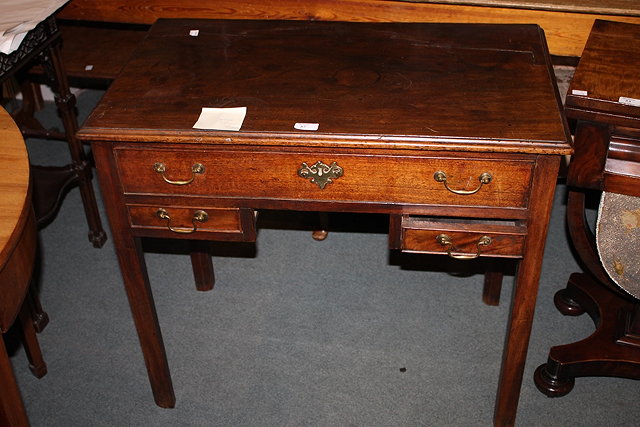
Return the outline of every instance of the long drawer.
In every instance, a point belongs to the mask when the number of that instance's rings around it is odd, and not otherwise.
[[[229,150],[207,150],[135,148],[129,146],[115,149],[118,172],[126,194],[183,195],[211,197],[260,198],[285,200],[350,201],[363,202],[525,208],[528,202],[528,194],[534,161],[511,159],[460,158],[453,156],[436,156],[430,157],[329,154],[309,152],[289,152]]]

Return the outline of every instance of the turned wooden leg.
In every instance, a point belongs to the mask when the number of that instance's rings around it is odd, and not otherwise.
[[[18,315],[22,330],[22,340],[27,357],[29,361],[29,367],[34,376],[38,378],[42,377],[47,373],[47,369],[36,334],[29,306],[23,303],[23,305]]]
[[[207,291],[213,289],[215,281],[214,269],[210,249],[210,242],[206,241],[192,240],[190,243],[190,254],[196,287],[200,291]]]
[[[55,101],[62,119],[75,173],[78,177],[78,182],[89,230],[89,239],[95,247],[102,247],[106,239],[106,234],[103,230],[91,181],[91,166],[86,157],[82,144],[77,138],[78,123],[75,108],[76,98],[70,91],[62,62],[59,43],[53,43],[40,57],[41,62],[50,81],[55,97]]]

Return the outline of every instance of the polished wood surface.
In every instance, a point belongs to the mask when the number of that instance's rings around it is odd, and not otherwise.
[[[640,25],[636,25],[596,20],[587,46],[569,88],[566,101],[566,115],[577,121],[575,142],[576,150],[568,176],[568,184],[583,189],[604,190],[626,194],[640,196],[640,191],[637,178],[640,174],[640,147],[637,142],[640,138],[640,106],[620,102],[620,97],[640,100],[640,82],[638,78],[640,50]]]
[[[620,96],[640,97],[640,82],[637,77],[640,72],[640,26],[612,22],[598,21],[595,25],[570,87],[566,103],[566,111],[569,118],[576,120],[575,153],[570,164],[568,174],[569,193],[567,205],[567,223],[573,245],[585,272],[572,274],[566,287],[556,294],[555,303],[559,311],[566,315],[579,315],[586,312],[593,320],[597,330],[582,341],[550,348],[548,362],[536,370],[534,377],[539,390],[551,397],[564,396],[574,387],[576,377],[589,376],[616,376],[640,379],[640,304],[616,286],[606,273],[599,258],[593,231],[585,216],[588,198],[601,190],[640,197],[640,107],[618,102]]]
[[[571,110],[570,116],[603,123],[640,128],[640,106],[627,105],[619,102],[620,97],[640,99],[640,83],[635,65],[635,58],[640,57],[640,25],[627,24],[598,20],[594,25],[568,92],[566,103]],[[586,91],[586,96],[580,93]]]
[[[558,94],[546,86],[553,84],[542,33],[536,25],[508,26],[491,25],[330,23],[326,22],[162,20],[153,29],[86,122],[81,132],[83,139],[136,142],[157,139],[157,134],[166,132],[165,143],[214,143],[218,146],[242,146],[317,147],[321,141],[323,148],[398,149],[546,154],[567,154],[564,122],[558,111]],[[192,128],[203,107],[228,107],[245,106],[249,110],[239,133],[204,131]],[[318,132],[295,130],[295,122],[319,122]],[[493,166],[503,168],[528,161],[516,159]],[[371,40],[376,40],[375,50],[365,51],[363,46],[371,46]],[[124,149],[117,158],[136,155]],[[199,29],[199,37],[188,36],[191,29]],[[198,50],[206,47],[208,55],[198,55]],[[186,59],[194,61],[187,70]],[[272,161],[277,168],[276,158],[259,160]],[[165,148],[168,159],[174,154]]]
[[[569,88],[566,101],[566,115],[576,121],[576,150],[568,176],[568,184],[580,188],[602,190],[631,195],[640,196],[638,181],[640,174],[640,93],[640,81],[637,77],[640,70],[640,25],[603,21],[596,21],[587,46]],[[627,98],[631,100],[626,102],[620,98]]]
[[[0,332],[4,333],[10,328],[20,311],[29,286],[36,250],[36,235],[35,220],[30,202],[29,168],[28,155],[20,132],[8,113],[0,107]],[[3,340],[0,335],[0,381],[2,388],[0,395],[0,424],[10,426],[28,426],[28,420]],[[33,327],[29,318],[26,327],[31,329],[25,333],[33,332]]]
[[[568,129],[563,116],[543,35],[538,26],[338,23],[322,22],[159,20],[77,135],[92,144],[99,178],[125,284],[157,405],[172,408],[175,398],[139,238],[151,236],[177,239],[254,241],[256,210],[267,209],[381,213],[391,215],[391,224],[402,224],[402,215],[467,218],[440,228],[469,243],[482,231],[495,243],[464,245],[451,251],[452,255],[474,257],[509,256],[521,260],[508,328],[494,419],[496,425],[514,425],[531,326],[546,232],[560,159],[571,151]],[[192,129],[202,107],[228,107],[247,106],[247,115],[239,132]],[[391,231],[391,248],[448,254],[446,244],[435,252],[433,242],[409,238],[401,228]],[[322,186],[307,174],[318,161],[341,170]],[[298,122],[319,123],[318,131],[299,131],[293,127]],[[415,220],[423,232],[438,230],[432,223]],[[219,222],[202,218],[202,211],[221,216]],[[199,29],[198,37],[188,36],[191,29]],[[214,278],[207,265],[203,274]],[[156,162],[167,166],[158,173]],[[197,276],[203,265],[193,265]]]

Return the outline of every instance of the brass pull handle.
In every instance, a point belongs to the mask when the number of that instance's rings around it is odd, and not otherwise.
[[[208,220],[208,216],[207,212],[203,210],[199,210],[195,211],[192,219],[193,229],[174,228],[171,224],[171,218],[167,210],[163,208],[159,208],[156,212],[157,217],[163,220],[167,220],[167,228],[171,231],[175,233],[184,234],[189,234],[194,233],[197,229],[197,223],[203,223]]]
[[[203,165],[198,163],[193,164],[191,168],[192,175],[190,179],[186,180],[172,180],[168,179],[165,175],[166,170],[166,166],[163,162],[158,162],[153,165],[154,172],[161,174],[164,181],[170,184],[175,185],[187,185],[193,182],[195,178],[196,174],[200,174],[204,173],[205,169]]]
[[[445,172],[441,171],[437,171],[434,175],[434,179],[436,182],[440,182],[444,184],[445,188],[451,192],[460,195],[469,195],[473,194],[477,192],[481,189],[483,185],[490,183],[492,179],[492,175],[490,173],[486,172],[481,173],[479,177],[480,185],[474,190],[457,190],[453,189],[448,185],[447,180],[447,176]]]
[[[436,241],[443,246],[446,246],[447,253],[449,257],[456,259],[463,260],[467,260],[474,259],[479,257],[481,253],[481,247],[490,245],[493,240],[488,236],[482,236],[478,241],[476,245],[477,249],[477,253],[473,255],[453,255],[454,246],[453,241],[450,236],[444,234],[440,234],[436,237]]]

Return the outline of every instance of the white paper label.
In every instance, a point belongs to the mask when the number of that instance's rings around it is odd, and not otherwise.
[[[239,131],[246,115],[247,107],[211,108],[203,107],[200,115],[197,121],[192,127],[196,129],[218,130],[235,131]]]
[[[587,96],[588,94],[588,92],[584,90],[574,90],[576,89],[572,90],[572,95],[581,96]]]
[[[625,97],[620,97],[618,102],[622,104],[627,105],[633,106],[640,107],[640,99]]]
[[[199,34],[199,30],[195,29],[196,30],[190,30],[189,33],[190,36],[197,37]]]
[[[301,130],[314,131],[318,130],[319,126],[319,123],[295,123],[294,126],[295,129]]]
[[[84,71],[89,71],[93,70],[93,65],[86,65],[84,69],[86,70]]]

